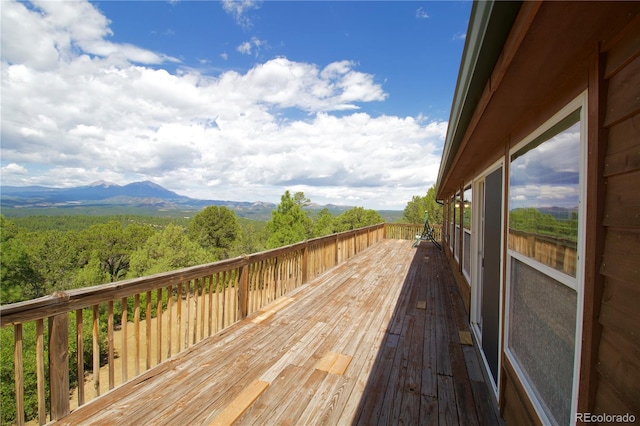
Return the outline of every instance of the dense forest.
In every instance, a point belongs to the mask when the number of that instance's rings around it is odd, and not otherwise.
[[[9,219],[0,214],[0,301],[3,305],[51,294],[57,291],[94,285],[163,272],[274,248],[313,238],[384,222],[383,217],[376,211],[355,207],[334,216],[328,209],[313,212],[306,208],[311,202],[301,191],[293,194],[286,190],[267,222],[239,218],[233,210],[213,205],[202,210],[189,219],[127,215],[97,216],[28,216]],[[15,418],[13,386],[13,327],[6,327],[1,330],[0,371],[2,406],[2,423],[12,423]],[[35,363],[35,323],[28,323],[23,326],[26,418],[33,418],[37,409],[35,394],[35,368],[29,364]],[[426,196],[414,196],[404,210],[401,222],[422,223],[425,209],[431,217],[441,221],[442,215],[431,188]],[[91,317],[84,318],[85,362],[91,363]],[[69,363],[75,364],[77,357],[75,341],[71,341]],[[70,376],[70,386],[76,386],[79,378]],[[107,326],[105,318],[100,319],[101,328]],[[75,318],[69,318],[69,324],[75,324]],[[77,369],[70,368],[71,375]],[[156,301],[151,303],[155,310]],[[144,299],[141,304],[144,311]]]

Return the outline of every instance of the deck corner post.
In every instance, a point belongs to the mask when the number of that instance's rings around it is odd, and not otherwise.
[[[63,313],[49,318],[48,324],[49,328],[49,360],[50,394],[51,420],[57,420],[62,418],[70,413],[69,394],[69,373],[68,330],[68,313]]]
[[[249,277],[249,270],[248,257],[245,255],[243,255],[243,265],[240,271],[239,293],[240,305],[240,319],[246,318],[248,314],[248,309]]]

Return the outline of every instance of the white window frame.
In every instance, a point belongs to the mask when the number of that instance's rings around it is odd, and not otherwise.
[[[545,411],[534,390],[532,385],[528,382],[516,356],[510,349],[509,338],[511,322],[510,314],[511,294],[511,258],[515,259],[545,274],[551,278],[576,291],[577,300],[576,313],[574,357],[574,364],[571,407],[571,425],[576,424],[576,417],[572,414],[577,412],[578,390],[580,379],[580,364],[582,348],[582,330],[584,303],[584,247],[586,236],[586,183],[588,98],[586,90],[510,150],[508,159],[510,165],[512,155],[572,113],[580,108],[580,137],[578,228],[576,268],[576,276],[573,277],[508,248],[508,231],[507,235],[507,249],[505,291],[505,310],[504,351],[538,415],[543,424],[553,424],[551,420]],[[510,191],[510,173],[505,173],[507,191]],[[510,196],[506,196],[507,204]]]

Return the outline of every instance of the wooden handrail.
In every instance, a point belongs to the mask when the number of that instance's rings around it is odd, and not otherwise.
[[[13,325],[15,340],[14,361],[16,424],[24,424],[24,392],[36,393],[36,389],[23,389],[26,374],[37,376],[38,418],[40,424],[63,417],[71,411],[69,396],[70,369],[77,373],[79,386],[75,404],[80,405],[99,395],[102,387],[109,389],[126,382],[144,371],[252,313],[386,237],[397,239],[413,239],[423,225],[405,224],[380,224],[313,239],[270,250],[221,261],[143,277],[61,292],[33,300],[0,306],[0,323],[3,328]],[[36,348],[37,371],[25,373],[22,359],[26,346],[24,328],[32,323],[36,326],[36,340],[31,345]],[[85,364],[93,361],[93,392],[84,392]],[[107,360],[108,380],[100,381],[101,349]],[[48,325],[47,358],[43,349],[44,319]],[[121,343],[120,368],[116,367],[115,345]],[[69,366],[72,342],[77,349],[76,362]],[[46,413],[45,384],[49,386],[50,412]],[[121,322],[121,339],[113,338],[117,320]],[[136,350],[127,350],[127,340],[133,336]],[[91,333],[91,342],[83,341],[84,333]],[[49,377],[44,377],[44,364],[48,365]],[[126,366],[132,358],[135,372]],[[120,373],[120,380],[115,379],[116,370]],[[83,325],[83,318],[92,323]],[[71,315],[75,316],[75,321],[68,320]],[[100,325],[107,324],[106,331]],[[92,356],[83,353],[90,350]],[[126,305],[133,301],[133,307]]]

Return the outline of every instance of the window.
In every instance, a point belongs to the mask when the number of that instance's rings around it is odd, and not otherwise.
[[[455,199],[452,195],[449,202],[449,240],[450,248],[452,252],[454,251],[455,233]]]
[[[454,235],[454,254],[455,258],[459,263],[460,259],[460,225],[461,203],[461,195],[458,191],[455,196],[454,207],[454,225],[453,229]]]
[[[579,255],[583,238],[580,231],[584,193],[583,176],[585,129],[584,106],[586,97],[582,95],[512,150],[509,177],[509,211],[507,301],[507,321],[506,352],[544,423],[569,424],[574,421],[572,414],[575,410],[580,339],[582,291]]]
[[[463,225],[463,272],[469,283],[471,282],[470,273],[471,268],[470,264],[471,258],[471,236],[472,192],[470,186],[464,189],[462,203]]]

